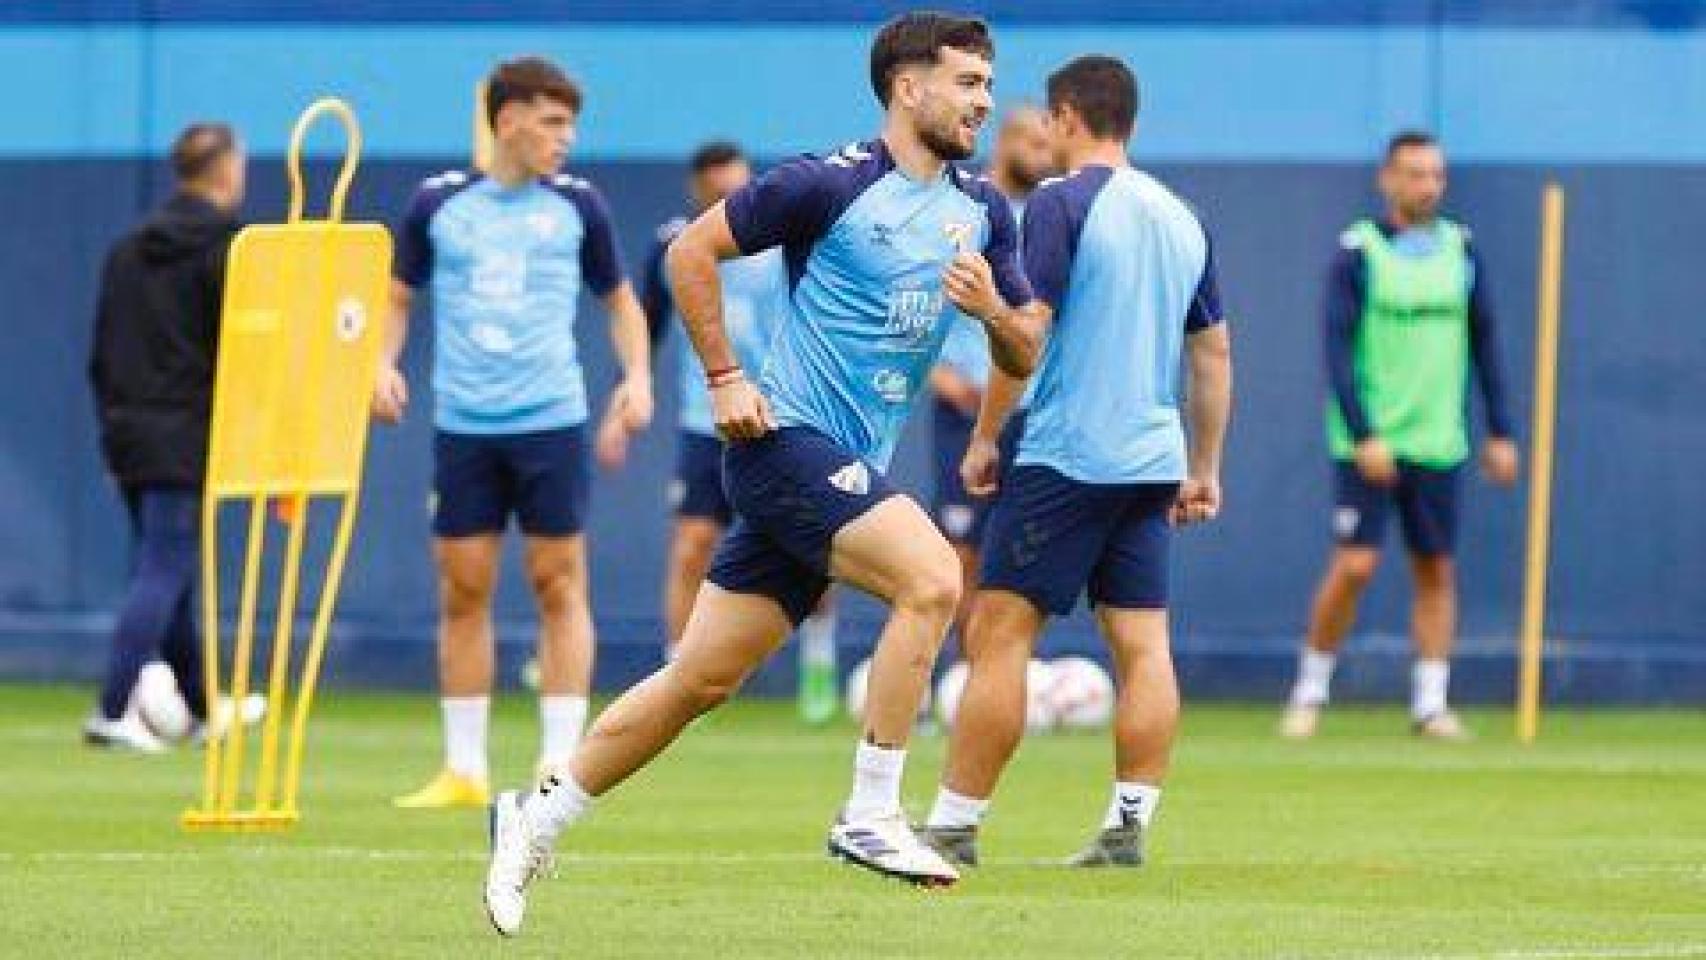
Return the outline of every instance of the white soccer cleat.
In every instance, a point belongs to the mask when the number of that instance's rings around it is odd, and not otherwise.
[[[1282,717],[1279,730],[1282,737],[1293,740],[1304,740],[1312,738],[1317,732],[1322,707],[1317,704],[1293,703],[1288,705]]]
[[[84,723],[82,733],[85,743],[105,749],[146,754],[157,754],[165,752],[168,748],[167,744],[151,733],[132,710],[116,720],[106,719],[97,713],[89,717]]]
[[[550,871],[553,857],[550,847],[533,836],[523,807],[523,797],[520,791],[504,791],[494,799],[489,816],[490,854],[484,897],[488,917],[494,928],[503,936],[515,936],[520,932],[526,909],[526,891],[531,882]]]
[[[888,816],[857,821],[838,821],[830,830],[827,846],[831,856],[879,874],[925,887],[947,887],[961,879],[958,870],[915,833],[902,814],[896,813]]]
[[[1432,715],[1426,718],[1414,720],[1412,725],[1413,733],[1426,739],[1450,742],[1467,742],[1474,738],[1472,733],[1455,713],[1447,710]]]

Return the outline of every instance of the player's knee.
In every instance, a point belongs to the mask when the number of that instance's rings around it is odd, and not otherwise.
[[[677,568],[687,570],[705,570],[709,565],[719,537],[715,528],[696,524],[688,525],[684,524],[677,530],[673,545],[673,559]]]
[[[493,597],[492,577],[468,571],[445,571],[440,578],[441,601],[445,616],[451,619],[460,619],[483,616],[489,613]]]
[[[561,572],[553,574],[539,574],[532,577],[532,586],[541,614],[547,617],[558,617],[571,614],[588,605],[583,581],[575,576]]]
[[[1378,568],[1379,556],[1374,551],[1362,550],[1349,550],[1341,553],[1336,562],[1338,576],[1354,589],[1365,588],[1373,578]]]
[[[946,550],[910,573],[896,599],[896,604],[911,611],[947,620],[952,618],[959,606],[963,590],[963,581],[958,559],[951,551]]]

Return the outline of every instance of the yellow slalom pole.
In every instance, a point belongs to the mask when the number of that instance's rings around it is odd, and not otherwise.
[[[291,505],[286,555],[275,623],[267,696],[267,712],[264,723],[256,785],[256,811],[263,815],[271,813],[277,779],[278,740],[281,727],[281,714],[286,701],[288,674],[307,520],[308,496],[298,493],[288,501]]]
[[[471,162],[476,170],[485,171],[490,167],[493,150],[493,135],[488,119],[486,108],[487,83],[483,80],[476,84],[474,91],[472,119],[472,139]]]
[[[230,703],[231,716],[226,719],[224,741],[227,752],[223,765],[223,781],[217,812],[221,815],[229,814],[237,801],[242,772],[245,728],[241,716],[241,705],[247,695],[253,648],[260,573],[265,538],[267,498],[262,494],[252,498],[238,620],[234,646]],[[212,704],[210,710],[220,710],[220,704]]]
[[[1548,183],[1543,191],[1535,366],[1535,393],[1524,593],[1521,634],[1521,662],[1516,735],[1522,743],[1532,743],[1538,732],[1540,709],[1555,433],[1557,360],[1560,314],[1565,196],[1558,183]]]
[[[303,663],[293,715],[283,790],[282,813],[293,818],[297,811],[297,799],[306,742],[306,731],[327,642],[334,607],[352,538],[357,511],[357,495],[353,491],[341,498],[340,515],[308,647]]]
[[[202,558],[202,615],[203,623],[205,719],[203,729],[209,733],[204,748],[204,781],[201,814],[215,809],[219,791],[223,733],[214,722],[220,695],[220,643],[217,522],[220,496],[210,490],[203,495],[201,540]]]

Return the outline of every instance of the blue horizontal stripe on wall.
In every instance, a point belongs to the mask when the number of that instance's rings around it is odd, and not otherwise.
[[[639,22],[870,23],[901,11],[933,4],[904,0],[518,0],[236,0],[14,0],[0,6],[0,23],[61,23],[143,21],[166,23],[382,23],[429,22],[594,23]],[[1706,16],[1706,3],[1693,0],[1279,0],[986,0],[940,5],[980,13],[1002,23],[1072,23],[1295,25],[1452,24],[1677,28],[1698,25]]]
[[[496,59],[538,51],[563,61],[590,91],[579,154],[585,159],[669,158],[705,136],[734,136],[766,156],[826,148],[872,130],[878,116],[865,77],[869,28],[572,26],[544,30],[516,25],[306,27],[181,26],[157,27],[0,27],[0,83],[31,95],[16,98],[0,136],[0,155],[127,155],[162,152],[177,129],[194,118],[219,117],[236,121],[260,152],[280,152],[296,113],[317,95],[344,95],[361,111],[371,151],[397,157],[454,155],[468,149],[472,86]],[[1121,55],[1136,67],[1145,86],[1139,153],[1163,160],[1357,162],[1396,127],[1418,124],[1438,129],[1458,159],[1492,163],[1691,163],[1706,160],[1706,124],[1685,122],[1706,99],[1706,31],[1667,33],[1580,30],[1369,28],[1030,27],[999,33],[998,92],[1003,100],[1037,96],[1045,73],[1073,55],[1093,50]]]

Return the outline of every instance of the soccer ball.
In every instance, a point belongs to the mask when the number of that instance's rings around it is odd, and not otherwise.
[[[1104,728],[1112,720],[1115,698],[1115,688],[1112,680],[1098,664],[1084,657],[1064,657],[1051,662],[1043,694],[1047,711],[1058,725],[1070,728]]]
[[[153,660],[142,668],[133,692],[132,702],[138,718],[149,731],[162,740],[171,741],[181,740],[189,735],[193,726],[193,720],[187,704],[179,692],[175,675],[169,666],[163,662]]]
[[[848,675],[845,685],[845,703],[849,716],[857,720],[864,719],[868,683],[871,666],[871,659],[867,658],[856,665]],[[920,706],[920,718],[928,718],[931,708],[931,691],[926,687],[924,701]]]
[[[1052,669],[1050,665],[1040,660],[1033,659],[1028,664],[1027,677],[1026,729],[1032,732],[1047,730],[1056,722],[1045,693],[1051,685]],[[962,660],[950,666],[942,675],[937,684],[935,698],[937,718],[944,725],[952,725],[969,672],[969,666]]]

